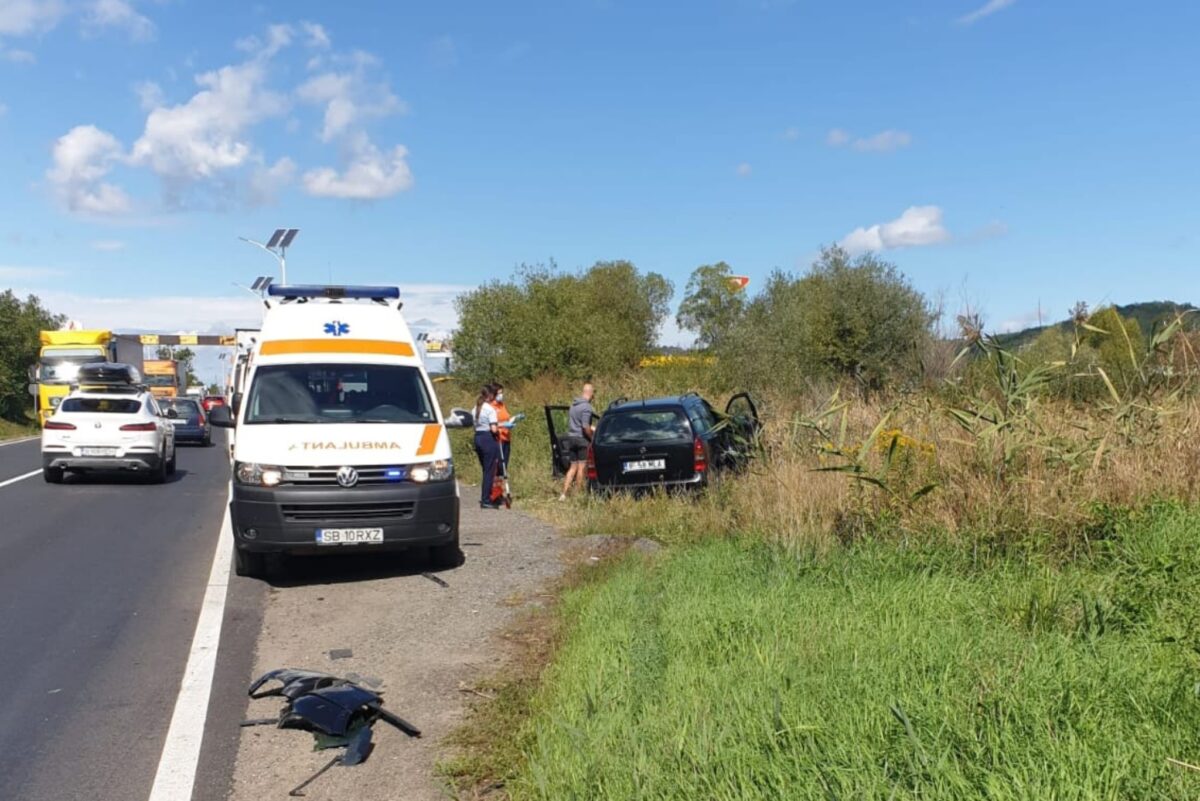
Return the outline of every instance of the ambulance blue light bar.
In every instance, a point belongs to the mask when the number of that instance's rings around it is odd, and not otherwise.
[[[310,285],[270,285],[267,290],[267,294],[272,297],[295,298],[362,299],[398,299],[400,295],[399,287],[373,286],[332,286]]]

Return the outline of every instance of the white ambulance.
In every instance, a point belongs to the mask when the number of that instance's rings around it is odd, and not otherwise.
[[[261,332],[257,335],[243,391],[234,395],[230,408],[215,406],[209,418],[214,426],[235,428],[231,512],[235,544],[235,564],[238,575],[263,575],[267,553],[311,553],[428,548],[431,561],[442,567],[459,563],[459,498],[448,436],[432,386],[401,312],[400,291],[394,287],[270,286]]]

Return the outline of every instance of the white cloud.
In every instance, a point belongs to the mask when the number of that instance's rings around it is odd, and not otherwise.
[[[413,185],[412,175],[406,160],[407,150],[401,145],[395,146],[390,153],[381,152],[363,133],[354,138],[349,149],[350,153],[346,167],[341,173],[329,166],[310,170],[303,175],[303,183],[306,191],[312,196],[362,200],[375,200],[385,198],[408,189]]]
[[[331,45],[331,40],[323,26],[311,22],[305,21],[301,23],[301,28],[307,36],[306,45],[315,49],[328,49]]]
[[[842,129],[834,128],[829,131],[826,138],[826,142],[829,146],[836,147],[840,147],[846,145],[851,139],[850,135]]]
[[[832,147],[843,147],[849,145],[855,150],[862,152],[888,152],[909,146],[912,141],[912,136],[908,132],[892,129],[885,130],[870,136],[854,138],[848,131],[836,128],[830,131],[826,138],[827,144]]]
[[[27,64],[32,64],[36,62],[36,55],[30,51],[21,49],[0,49],[0,58],[12,63]]]
[[[60,0],[0,0],[0,36],[22,36],[42,32],[54,28],[67,12],[66,4]]]
[[[104,183],[103,179],[122,158],[122,146],[114,136],[91,125],[77,126],[57,140],[53,149],[53,166],[47,172],[47,178],[54,187],[60,199],[68,210],[89,214],[118,214],[128,211],[131,204],[123,190],[109,183]]]
[[[857,150],[868,152],[887,152],[909,146],[912,140],[911,135],[905,131],[893,130],[889,129],[871,136],[857,139],[852,146]]]
[[[265,38],[261,38],[255,35],[245,37],[237,41],[234,45],[239,49],[263,60],[270,59],[280,51],[291,44],[294,34],[294,30],[290,24],[271,24],[267,29]]]
[[[736,170],[736,174],[740,177],[748,177],[752,172],[752,167],[748,162],[744,162],[737,165]]]
[[[2,102],[0,102],[0,118],[6,115],[8,111],[8,106]]]
[[[37,280],[60,274],[59,270],[52,268],[25,266],[0,265],[0,280],[10,281],[15,280]],[[16,294],[30,294],[25,292],[20,292]]]
[[[797,141],[801,135],[800,129],[796,127],[788,127],[783,134],[783,139],[787,141]]]
[[[282,114],[287,110],[287,99],[265,89],[265,67],[256,60],[240,65],[231,65],[197,76],[196,83],[203,88],[185,103],[171,107],[160,106],[149,113],[142,136],[134,143],[130,155],[132,164],[147,166],[163,179],[170,195],[176,195],[190,182],[211,178],[225,171],[243,166],[251,161],[254,151],[246,136],[249,128],[266,118]]]
[[[942,223],[942,211],[938,206],[910,206],[897,219],[865,228],[857,228],[841,240],[840,244],[844,249],[853,254],[909,247],[927,246],[947,242],[951,236]]]
[[[102,252],[116,252],[125,249],[125,243],[118,240],[95,240],[90,243],[90,247],[94,250]]]
[[[163,92],[160,86],[156,83],[152,81],[143,81],[134,86],[134,91],[138,95],[140,105],[143,110],[148,112],[163,105],[165,101]]]
[[[278,194],[294,181],[297,169],[295,162],[287,157],[283,157],[271,166],[262,165],[256,168],[251,176],[249,187],[249,199],[252,204],[259,205],[267,205],[275,203]]]
[[[314,105],[324,105],[325,109],[321,136],[322,140],[328,142],[354,129],[369,120],[381,118],[406,111],[406,105],[394,95],[386,84],[371,84],[366,80],[365,71],[369,63],[359,59],[359,66],[348,72],[327,72],[312,77],[296,90],[297,97],[303,102]]]
[[[145,16],[137,12],[127,0],[92,0],[88,3],[83,19],[84,31],[96,32],[106,28],[117,28],[124,29],[134,41],[150,41],[156,36],[156,26]]]
[[[961,25],[970,25],[984,18],[1007,8],[1014,4],[1017,0],[989,0],[983,6],[957,19],[957,23]]]

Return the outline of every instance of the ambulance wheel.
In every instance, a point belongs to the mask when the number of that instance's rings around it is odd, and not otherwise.
[[[262,553],[244,550],[234,545],[234,558],[236,575],[251,578],[264,578],[266,571],[266,555]]]
[[[441,545],[430,547],[428,561],[431,566],[437,568],[453,568],[462,564],[463,556],[460,547],[458,534],[457,531],[450,542]]]

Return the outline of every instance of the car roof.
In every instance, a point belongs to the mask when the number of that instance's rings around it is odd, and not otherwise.
[[[702,398],[693,392],[680,395],[666,396],[636,400],[628,400],[622,399],[615,401],[608,407],[608,411],[626,411],[636,409],[662,409],[675,408],[701,402]]]
[[[111,392],[100,390],[78,390],[70,394],[68,398],[126,399],[144,400],[150,393],[144,391],[134,392]]]

